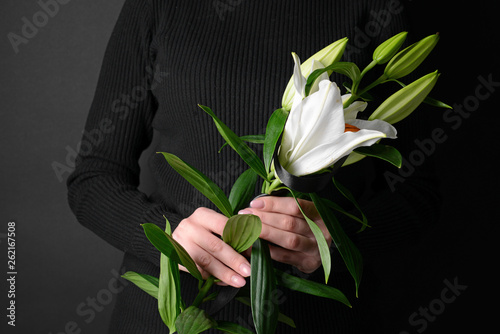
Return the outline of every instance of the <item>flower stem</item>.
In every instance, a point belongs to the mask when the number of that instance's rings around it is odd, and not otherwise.
[[[214,276],[210,276],[205,282],[199,292],[194,301],[192,305],[196,307],[200,307],[199,306],[203,301],[208,292],[212,286],[215,280],[215,278]]]
[[[273,181],[269,186],[266,191],[267,194],[272,194],[270,193],[278,187],[282,185],[281,179],[277,178],[273,180]]]

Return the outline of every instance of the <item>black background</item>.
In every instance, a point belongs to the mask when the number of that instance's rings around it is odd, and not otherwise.
[[[3,277],[0,293],[1,325],[9,333],[56,333],[73,331],[77,333],[105,333],[115,295],[100,308],[92,319],[77,312],[78,307],[99,296],[105,296],[106,290],[120,264],[121,254],[78,224],[67,206],[65,181],[69,173],[56,176],[53,165],[72,163],[72,153],[77,147],[94,91],[105,47],[124,0],[96,1],[70,1],[59,6],[59,11],[15,52],[7,36],[11,31],[20,35],[24,16],[30,20],[41,8],[36,1],[3,1],[0,17],[1,39],[1,111],[0,134],[1,143],[0,186],[0,241],[1,277],[6,276],[7,250],[5,235],[8,221],[16,221],[16,328],[6,326],[7,288]],[[435,111],[433,129],[442,128],[446,136],[446,142],[437,144],[432,156],[436,161],[444,202],[440,223],[429,231],[419,243],[393,256],[393,260],[378,264],[385,275],[383,283],[386,293],[380,300],[381,310],[393,333],[452,333],[456,331],[480,331],[495,327],[498,290],[496,245],[498,228],[497,203],[498,177],[494,171],[497,148],[499,86],[484,100],[474,100],[481,77],[498,82],[499,19],[491,2],[475,1],[462,5],[415,0],[403,2],[419,38],[439,31],[442,39],[426,63],[443,73],[432,95],[454,105],[479,101],[465,117],[460,116],[461,124],[445,121],[442,110]],[[423,308],[438,307],[446,280],[468,287],[453,301],[445,306],[425,327],[409,323],[409,317]],[[143,190],[149,190],[147,172],[145,168]]]

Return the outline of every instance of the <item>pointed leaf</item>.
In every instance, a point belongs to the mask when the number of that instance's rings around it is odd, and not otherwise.
[[[362,228],[357,232],[362,232],[365,228],[369,226],[367,220],[367,218],[363,212],[362,208],[360,206],[357,202],[354,196],[346,187],[341,184],[334,178],[332,178],[332,181],[337,189],[345,198],[349,200],[362,216],[362,220],[363,224]],[[324,203],[328,205],[327,201],[323,200]]]
[[[296,328],[295,322],[289,317],[280,312],[279,311],[278,317],[278,321],[288,325],[289,326],[293,328]],[[241,297],[236,297],[236,300],[248,306],[251,306],[250,298],[245,296],[239,296]]]
[[[363,220],[348,212],[339,205],[336,203],[330,200],[326,199],[323,198],[323,200],[327,206],[328,206],[333,209],[358,222],[363,225],[364,225],[364,228],[368,227],[372,227],[371,226],[367,224],[367,221],[365,216],[363,214]]]
[[[235,213],[247,206],[254,196],[256,184],[258,179],[258,176],[253,169],[248,169],[241,174],[235,182],[233,186],[229,195],[229,201],[232,207],[234,213]]]
[[[212,117],[214,121],[219,132],[226,141],[240,156],[256,173],[264,179],[267,179],[267,175],[266,171],[262,162],[253,150],[249,148],[247,144],[231,130],[216,116],[210,108],[205,106],[199,105],[204,111]]]
[[[278,141],[280,137],[286,122],[289,112],[281,108],[274,111],[269,120],[267,124],[266,130],[265,139],[263,150],[263,158],[266,171],[269,171],[274,152]]]
[[[278,285],[288,288],[292,290],[320,297],[323,297],[338,301],[350,307],[352,307],[350,303],[344,294],[339,290],[330,286],[312,281],[300,278],[286,273],[279,270],[275,269]]]
[[[184,266],[190,273],[192,275],[199,280],[203,279],[194,261],[183,247],[169,235],[163,231],[155,224],[148,223],[142,225],[147,237],[150,241],[160,252],[168,257],[173,261]]]
[[[268,244],[265,240],[257,239],[252,248],[251,257],[251,272],[254,273],[250,276],[251,294],[251,307],[254,324],[257,334],[267,334],[275,332],[277,325],[277,320],[279,312],[278,306],[275,298],[272,298],[272,294],[276,287],[276,281],[269,249]]]
[[[228,217],[232,216],[232,209],[228,199],[222,190],[212,181],[200,171],[186,163],[176,156],[172,154],[163,152],[158,152],[163,154],[168,163],[185,179],[191,184],[213,203],[217,206],[222,213]]]
[[[217,326],[216,321],[209,316],[205,311],[194,306],[190,306],[183,312],[178,316],[176,323],[177,328],[179,334],[197,334]]]
[[[337,62],[327,67],[320,69],[314,71],[308,76],[307,81],[305,88],[305,93],[307,97],[313,85],[313,84],[318,77],[323,73],[327,71],[333,71],[337,73],[343,74],[350,78],[354,82],[358,81],[360,76],[360,71],[357,65],[351,62]]]
[[[374,144],[371,146],[359,147],[354,150],[355,152],[366,156],[375,157],[386,161],[390,163],[399,168],[401,168],[402,162],[402,157],[400,153],[397,149],[393,147],[388,145],[378,144]]]
[[[331,270],[331,258],[330,249],[325,237],[323,233],[317,224],[309,218],[306,215],[302,209],[297,199],[296,194],[292,191],[290,191],[296,201],[298,207],[309,226],[314,235],[317,242],[325,277],[325,283],[329,282],[328,281]]]
[[[181,307],[180,275],[178,264],[174,261],[162,253],[160,260],[160,271],[158,291],[158,308],[160,316],[165,324],[169,329],[172,334],[176,331],[176,319],[180,313]],[[167,221],[165,232],[166,235],[171,235],[171,230],[169,222]]]
[[[216,329],[227,333],[238,334],[255,334],[252,331],[238,324],[226,321],[217,321],[217,324]]]
[[[259,217],[251,214],[245,214],[241,215],[236,215],[228,219],[222,234],[222,239],[239,253],[251,247],[254,242],[256,241],[260,234],[262,229],[262,223]]]
[[[265,135],[261,134],[257,135],[250,135],[240,136],[239,138],[246,142],[250,143],[259,144],[264,144],[264,139]],[[220,153],[224,147],[228,145],[228,144],[226,141],[219,150],[218,152]]]
[[[316,207],[329,231],[333,241],[345,264],[355,281],[356,295],[357,296],[362,273],[363,264],[361,255],[359,251],[352,241],[348,237],[343,230],[339,222],[331,210],[316,193],[311,193],[310,195],[312,200]]]
[[[150,275],[142,274],[130,271],[126,271],[121,277],[133,283],[138,287],[153,297],[158,299],[158,293],[159,279]]]

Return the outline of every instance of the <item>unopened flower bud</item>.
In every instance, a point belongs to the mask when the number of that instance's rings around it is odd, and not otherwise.
[[[409,74],[419,66],[433,49],[439,40],[439,34],[433,34],[413,44],[396,54],[387,65],[384,72],[385,76],[389,79],[397,79],[405,76]]]
[[[323,66],[327,67],[336,62],[339,61],[343,54],[348,40],[347,38],[342,38],[319,51],[301,64],[300,68],[302,73],[306,78],[310,73],[312,66],[314,60],[321,62]],[[286,110],[290,110],[293,102],[293,98],[295,94],[294,81],[294,76],[292,75],[284,92],[282,100],[282,107]]]
[[[377,47],[373,54],[373,58],[378,64],[382,64],[386,63],[394,56],[406,39],[407,34],[406,30],[390,38],[381,44]]]
[[[369,120],[379,119],[392,124],[399,122],[408,116],[419,106],[434,87],[440,74],[436,71],[424,76],[401,89],[392,95],[379,106],[372,114],[369,118]]]

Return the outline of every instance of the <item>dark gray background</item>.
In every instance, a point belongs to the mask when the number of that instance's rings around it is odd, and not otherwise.
[[[24,16],[30,20],[42,9],[36,1],[4,0],[0,14],[1,121],[0,126],[1,151],[0,178],[0,282],[0,323],[10,333],[58,333],[63,332],[104,333],[116,294],[107,294],[108,286],[120,264],[121,254],[78,224],[67,206],[65,181],[69,173],[58,177],[53,168],[53,163],[67,165],[68,152],[76,150],[93,95],[105,47],[124,0],[95,1],[72,1],[59,5],[59,11],[47,20],[34,36],[15,53],[6,35],[12,32],[20,35]],[[428,323],[425,333],[447,333],[457,329],[485,328],[496,323],[493,311],[497,302],[496,234],[498,177],[494,173],[494,158],[498,156],[496,145],[499,88],[486,99],[455,129],[441,117],[442,110],[436,110],[435,125],[429,131],[442,127],[448,139],[437,146],[434,154],[445,200],[441,222],[425,236],[421,242],[394,256],[394,261],[379,264],[386,273],[384,285],[388,292],[379,300],[387,320],[393,323],[393,333],[416,333],[421,327],[411,325],[407,318],[421,307],[429,307],[445,288],[444,280],[468,286],[466,290]],[[428,62],[443,73],[433,95],[451,104],[461,104],[476,93],[480,76],[499,82],[500,76],[494,55],[498,52],[498,19],[484,1],[475,1],[466,8],[433,8],[436,2],[414,0],[402,2],[407,6],[419,37],[440,31],[442,39]],[[16,262],[18,274],[16,284],[16,329],[6,326],[7,291],[5,286],[7,256],[5,235],[8,221],[16,221]],[[77,306],[99,296],[112,295],[109,304],[101,306],[91,321],[77,313]],[[150,188],[145,169],[145,192]],[[69,153],[69,165],[75,158]],[[72,321],[79,328],[72,330]]]

